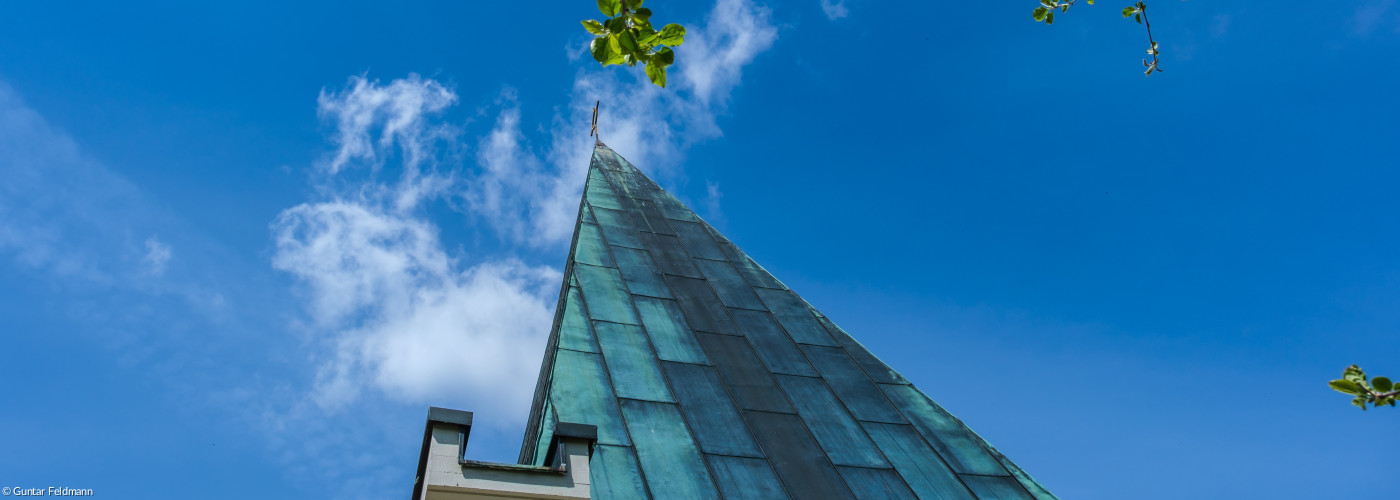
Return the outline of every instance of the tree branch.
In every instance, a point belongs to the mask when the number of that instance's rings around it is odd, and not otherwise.
[[[1368,378],[1362,369],[1356,365],[1351,365],[1344,370],[1342,378],[1329,382],[1329,386],[1336,391],[1353,396],[1352,404],[1366,410],[1368,404],[1377,407],[1384,405],[1397,406],[1397,397],[1400,397],[1400,385],[1383,376]]]
[[[1143,61],[1144,66],[1148,68],[1146,72],[1146,76],[1150,76],[1153,71],[1162,72],[1158,65],[1158,56],[1159,52],[1157,47],[1157,43],[1153,38],[1151,31],[1150,22],[1145,11],[1146,7],[1144,2],[1138,2],[1137,7],[1143,23],[1146,28],[1147,35],[1149,38],[1150,48],[1148,52],[1152,57],[1152,61],[1149,65],[1145,58]]]

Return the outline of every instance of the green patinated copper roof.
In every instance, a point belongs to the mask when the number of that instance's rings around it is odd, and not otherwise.
[[[742,252],[738,248],[610,148],[600,144],[594,150],[556,314],[520,458],[520,463],[542,465],[555,421],[597,425],[598,441],[590,467],[594,498],[789,498],[1056,499],[1046,489]]]

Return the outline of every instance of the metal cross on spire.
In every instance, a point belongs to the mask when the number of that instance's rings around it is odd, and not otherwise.
[[[595,137],[595,143],[601,143],[601,138],[597,131],[597,126],[600,101],[595,101],[595,108],[593,109],[591,129],[590,132],[590,137]]]

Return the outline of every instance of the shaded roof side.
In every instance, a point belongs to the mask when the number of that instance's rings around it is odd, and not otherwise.
[[[732,498],[756,494],[763,498],[862,498],[1055,499],[1042,486],[761,267],[689,209],[605,145],[595,146],[558,304],[519,461],[540,464],[555,421],[596,424],[599,441],[592,461],[591,479],[596,498]]]

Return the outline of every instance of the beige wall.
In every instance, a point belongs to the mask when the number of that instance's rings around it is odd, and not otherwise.
[[[587,440],[564,439],[563,470],[508,464],[463,463],[459,461],[462,443],[460,429],[457,425],[434,422],[429,449],[422,500],[535,499],[590,499],[589,474],[589,453]]]

